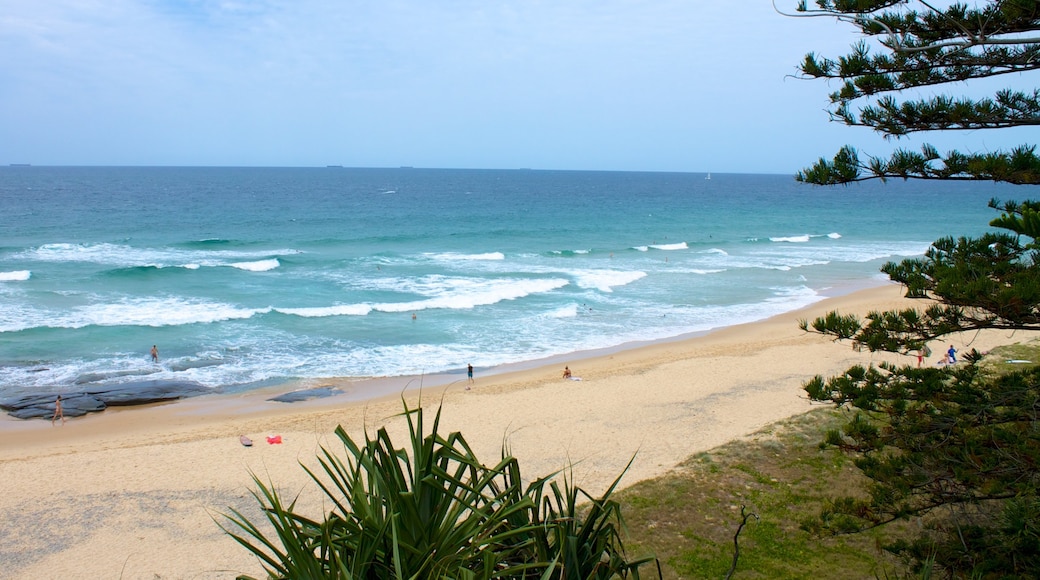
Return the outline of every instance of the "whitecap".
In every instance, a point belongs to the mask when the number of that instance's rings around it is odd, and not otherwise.
[[[235,307],[229,304],[189,300],[176,297],[163,298],[123,299],[116,302],[93,304],[59,312],[35,309],[21,309],[18,318],[11,317],[9,312],[0,311],[0,332],[20,331],[32,328],[80,328],[92,326],[140,326],[155,327],[203,324],[236,319],[246,319],[270,309],[252,309]]]
[[[258,272],[268,271],[276,268],[280,266],[280,262],[275,258],[262,260],[251,262],[240,262],[227,264],[231,267],[247,271]]]
[[[494,260],[505,260],[504,254],[500,252],[491,252],[475,254],[465,254],[453,252],[444,252],[446,253],[426,254],[433,259],[453,261]]]
[[[649,247],[659,250],[663,250],[670,251],[688,249],[688,246],[686,242],[679,242],[681,243],[667,244],[654,244]]]
[[[770,241],[775,242],[802,243],[809,242],[811,237],[807,234],[803,235],[783,237],[769,237]]]
[[[0,272],[0,282],[11,281],[25,281],[30,279],[31,273],[29,270]]]
[[[560,319],[567,318],[573,318],[577,316],[578,310],[578,306],[575,304],[569,304],[546,313],[544,316],[548,318]]]
[[[841,234],[834,232],[827,234],[827,237],[831,239],[839,239],[842,237]]]
[[[533,294],[549,292],[570,284],[567,280],[555,278],[549,279],[505,279],[483,280],[455,280],[455,283],[447,286],[440,295],[421,300],[395,303],[381,303],[372,305],[372,309],[384,312],[402,312],[429,309],[466,309],[493,304],[506,300],[514,300]]]
[[[214,267],[227,265],[228,260],[236,260],[240,263],[251,263],[245,261],[272,256],[293,255],[303,253],[298,250],[284,249],[248,251],[230,250],[185,250],[173,248],[139,248],[125,245],[106,243],[86,243],[82,244],[60,243],[50,243],[20,253],[15,257],[33,260],[51,262],[86,262],[121,267],[151,267],[160,268],[183,264]]]
[[[582,288],[592,288],[597,289],[603,292],[612,292],[614,287],[626,285],[647,276],[646,272],[638,271],[597,270],[587,270],[581,271],[573,272],[578,286]]]
[[[239,308],[228,304],[190,301],[178,298],[169,299],[150,299],[126,301],[120,303],[95,305],[80,309],[78,318],[86,325],[109,326],[174,326],[190,324],[207,323],[237,319],[246,319],[265,310]]]
[[[324,307],[286,308],[274,308],[273,310],[279,313],[304,317],[323,317],[349,315],[356,316],[364,316],[371,312],[372,306],[361,304],[350,304],[348,305],[339,305]]]
[[[649,246],[636,246],[631,248],[641,252],[646,252],[649,250]]]

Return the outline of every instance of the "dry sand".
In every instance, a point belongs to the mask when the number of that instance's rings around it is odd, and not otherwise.
[[[0,578],[224,579],[243,573],[261,576],[259,563],[225,534],[218,525],[230,506],[261,522],[252,491],[251,471],[291,496],[301,492],[301,504],[321,514],[320,497],[298,463],[312,464],[319,446],[336,447],[331,431],[339,424],[356,436],[386,424],[400,446],[404,444],[400,397],[361,403],[344,402],[341,397],[291,404],[273,403],[256,394],[200,398],[171,404],[105,412],[52,427],[48,421],[0,419]],[[663,474],[690,455],[749,434],[772,422],[809,410],[801,385],[813,374],[835,375],[853,364],[890,360],[910,364],[912,358],[853,351],[848,344],[798,330],[797,321],[834,309],[857,314],[906,305],[898,286],[889,285],[828,299],[805,310],[680,341],[665,342],[590,358],[573,357],[547,367],[478,377],[471,391],[462,382],[425,389],[420,396],[427,409],[443,403],[442,431],[460,430],[486,464],[496,462],[505,439],[527,478],[541,476],[573,464],[578,485],[598,495],[636,454],[623,485]],[[932,346],[931,365],[951,341],[961,352],[1025,340],[1034,335],[995,333],[960,337]],[[571,381],[560,378],[565,363],[583,380]],[[266,435],[282,435],[282,445],[267,444]],[[251,449],[238,443],[242,434],[254,439]],[[405,397],[414,405],[419,395],[410,391]]]

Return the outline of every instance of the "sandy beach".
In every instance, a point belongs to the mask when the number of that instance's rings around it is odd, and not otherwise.
[[[300,493],[300,504],[321,514],[320,497],[298,463],[312,463],[320,446],[337,447],[332,431],[339,424],[356,437],[386,424],[403,444],[400,396],[357,404],[338,397],[288,404],[267,402],[268,392],[201,397],[172,404],[102,412],[52,427],[49,421],[0,419],[0,479],[5,485],[0,500],[0,578],[226,579],[244,573],[261,576],[261,566],[217,526],[230,506],[259,521],[250,473],[254,473],[291,497]],[[527,477],[541,476],[573,464],[578,484],[597,494],[636,456],[623,485],[663,474],[688,456],[751,433],[772,422],[809,410],[801,384],[815,374],[833,375],[853,364],[893,360],[910,365],[912,358],[853,351],[848,344],[798,330],[797,322],[835,309],[856,314],[906,305],[898,286],[888,285],[827,299],[807,309],[681,341],[664,342],[590,358],[573,357],[549,366],[483,376],[479,372],[470,391],[463,381],[405,393],[407,401],[430,408],[443,403],[443,431],[460,430],[486,463],[494,463],[505,439]],[[948,339],[961,352],[1031,339],[1029,334],[992,333]],[[560,374],[565,363],[581,381],[564,380]],[[948,344],[932,345],[931,365]],[[282,444],[267,444],[267,435],[281,435]],[[242,447],[240,435],[251,437],[255,446]]]

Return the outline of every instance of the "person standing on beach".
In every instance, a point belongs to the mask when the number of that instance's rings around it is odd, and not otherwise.
[[[61,395],[59,394],[55,402],[55,409],[54,414],[52,417],[52,426],[54,425],[56,420],[60,418],[63,426],[65,422],[65,418],[63,412]]]
[[[468,382],[472,384],[474,382],[473,373],[473,367],[471,364],[467,364]],[[467,391],[469,389],[468,385],[467,387]]]
[[[152,361],[154,362],[158,362],[158,352],[157,347],[158,346],[154,345],[151,349],[151,353]]]
[[[951,344],[947,352],[948,360],[948,364],[956,364],[956,351],[953,345]]]

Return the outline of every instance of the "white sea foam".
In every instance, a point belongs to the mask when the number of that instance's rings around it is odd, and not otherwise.
[[[451,261],[472,261],[495,260],[505,260],[504,254],[500,252],[491,252],[476,254],[467,254],[452,252],[446,252],[444,253],[437,253],[425,254],[429,257],[436,260]]]
[[[157,327],[207,323],[238,319],[246,319],[270,309],[252,309],[240,308],[226,304],[170,297],[166,298],[127,298],[112,302],[90,304],[66,310],[54,311],[35,309],[21,309],[11,313],[4,308],[0,313],[0,332],[10,332],[44,327],[55,328],[81,328],[91,326],[136,326]]]
[[[794,236],[782,237],[770,237],[769,240],[773,242],[802,243],[809,242],[813,238],[821,238],[825,237],[831,239],[840,239],[842,238],[841,234],[834,232],[827,234],[806,234]],[[757,241],[757,238],[753,238],[748,241]]]
[[[372,309],[384,312],[403,312],[430,309],[469,309],[479,306],[491,305],[502,301],[519,299],[529,295],[550,292],[568,285],[568,281],[564,279],[494,279],[490,280],[468,279],[439,295],[420,300],[396,303],[381,303],[372,305]]]
[[[0,306],[0,333],[7,332],[17,332],[35,326],[38,321],[46,320],[46,317],[38,313],[38,311],[30,307],[9,303],[5,300]]]
[[[43,245],[17,254],[15,258],[49,262],[84,262],[119,267],[153,267],[160,268],[176,266],[192,269],[196,269],[202,266],[212,267],[248,263],[258,258],[264,258],[259,262],[267,262],[272,260],[271,256],[279,256],[299,254],[299,250],[283,249],[249,251],[227,250],[186,250],[175,248],[141,248],[120,244],[104,243],[86,244],[55,243]]]
[[[649,251],[649,246],[644,245],[642,246],[636,246],[631,248],[641,252],[645,252]]]
[[[86,324],[102,326],[173,326],[189,324],[208,323],[237,319],[247,319],[258,313],[267,311],[267,309],[247,309],[235,307],[227,304],[187,300],[179,298],[165,299],[137,299],[124,301],[119,303],[95,305],[82,309],[77,317]]]
[[[240,262],[227,264],[231,267],[247,271],[258,272],[268,271],[276,268],[280,266],[279,260],[275,258],[270,259],[250,262]]]
[[[13,281],[25,281],[30,279],[31,273],[29,270],[22,270],[18,271],[0,272],[0,282]]]
[[[707,275],[719,273],[727,271],[724,269],[710,269],[685,268],[681,269],[673,270],[676,272],[693,274],[700,275]]]
[[[679,242],[681,243],[665,244],[653,244],[648,247],[659,250],[671,251],[678,250],[688,249],[688,246],[686,242]]]
[[[560,319],[567,318],[573,318],[577,316],[578,308],[577,304],[571,304],[562,306],[547,313],[543,316],[550,318],[556,318]]]
[[[355,316],[362,316],[366,315],[372,311],[372,306],[363,304],[347,304],[324,307],[294,308],[274,308],[275,311],[285,314],[303,317]]]
[[[575,276],[577,285],[582,288],[590,288],[597,289],[603,292],[612,292],[615,287],[626,285],[647,276],[647,272],[639,271],[597,270],[581,270],[571,273]]]
[[[519,299],[529,295],[549,292],[570,284],[567,280],[557,278],[549,279],[524,279],[504,278],[490,279],[435,276],[427,276],[420,279],[399,279],[397,283],[392,283],[385,287],[408,293],[424,295],[422,299],[396,302],[386,302],[367,304],[347,304],[323,307],[293,308],[278,307],[273,310],[281,313],[305,317],[350,316],[363,316],[375,311],[391,313],[412,312],[433,309],[467,309],[494,304],[502,301]]]

